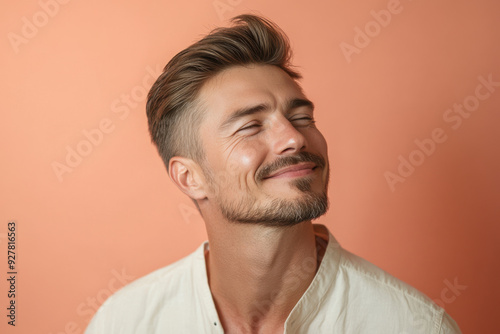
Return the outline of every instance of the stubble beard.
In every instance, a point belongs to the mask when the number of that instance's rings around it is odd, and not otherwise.
[[[299,192],[298,197],[293,199],[271,198],[267,201],[259,203],[255,197],[248,195],[237,201],[231,200],[226,196],[222,196],[221,192],[217,192],[216,201],[224,218],[232,223],[253,224],[262,225],[272,227],[283,227],[292,226],[305,221],[309,221],[317,218],[325,214],[329,206],[327,191],[329,172],[328,170],[324,189],[321,193],[312,192],[312,187],[313,177],[309,176],[303,177],[290,181],[290,186]]]

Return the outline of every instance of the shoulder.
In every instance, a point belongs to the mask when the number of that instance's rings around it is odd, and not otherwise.
[[[193,253],[165,267],[156,270],[136,280],[119,290],[102,305],[104,306],[108,306],[115,303],[119,303],[131,299],[138,300],[135,298],[150,300],[160,293],[165,293],[174,294],[179,291],[179,287],[189,279],[192,274],[192,270],[194,265],[194,253]],[[149,294],[154,291],[154,295]]]
[[[381,319],[385,319],[393,324],[397,324],[397,328],[392,328],[402,333],[424,332],[431,333],[461,333],[457,325],[446,313],[443,309],[436,304],[427,296],[415,288],[391,275],[382,269],[366,260],[340,247],[339,269],[337,277],[338,283],[346,287],[344,293],[348,309],[361,312],[366,315],[365,321],[379,323]]]
[[[188,297],[193,294],[192,288],[195,277],[195,272],[199,255],[202,250],[198,249],[191,254],[163,268],[157,270],[136,280],[119,290],[106,300],[98,310],[92,319],[85,333],[90,334],[105,332],[109,333],[114,332],[126,333],[121,329],[117,331],[117,326],[127,328],[126,334],[149,329],[137,326],[154,323],[159,313],[170,314],[173,318],[178,313],[186,312],[190,307],[189,303],[193,298]]]
[[[357,280],[367,288],[380,290],[398,295],[404,295],[414,302],[433,308],[436,306],[427,296],[408,284],[398,279],[372,263],[364,259],[359,256],[341,248],[341,253],[339,267],[339,273],[343,273],[351,278]]]

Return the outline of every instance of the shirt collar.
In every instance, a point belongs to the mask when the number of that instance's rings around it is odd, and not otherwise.
[[[295,327],[303,324],[316,313],[316,309],[318,308],[327,292],[335,281],[338,269],[340,254],[339,250],[340,246],[327,227],[321,224],[313,224],[313,227],[317,242],[317,246],[327,246],[318,269],[311,283],[306,291],[299,300],[288,316],[284,326],[285,332],[294,332]],[[210,289],[206,270],[205,253],[209,246],[209,241],[204,241],[199,247],[195,253],[195,264],[193,270],[196,286],[200,299],[200,301],[207,312],[209,326],[217,332],[223,333],[221,325]]]
[[[339,253],[340,245],[330,232],[327,227],[321,224],[313,224],[315,234],[319,239],[318,243],[327,243],[325,252],[323,258],[314,278],[306,291],[299,300],[290,313],[285,323],[285,333],[289,332],[293,333],[298,325],[302,326],[309,321],[316,313],[328,291],[335,282],[339,266],[340,252]]]

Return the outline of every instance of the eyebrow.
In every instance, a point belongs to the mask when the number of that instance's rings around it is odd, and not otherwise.
[[[222,129],[232,124],[243,117],[247,116],[263,111],[270,110],[272,107],[268,104],[259,104],[253,106],[243,107],[236,110],[221,124],[220,128]],[[296,108],[304,106],[314,110],[314,106],[313,102],[307,99],[301,98],[294,98],[286,101],[285,112],[287,113]]]

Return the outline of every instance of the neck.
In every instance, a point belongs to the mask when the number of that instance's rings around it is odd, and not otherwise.
[[[208,256],[206,257],[209,285],[223,326],[227,332],[233,332],[230,329],[253,333],[258,332],[275,332],[279,329],[283,330],[284,322],[293,308],[309,286],[315,275],[321,254],[318,256],[313,227],[309,220],[290,227],[267,227],[267,226],[226,223],[218,228],[214,226],[207,227],[210,242]]]

